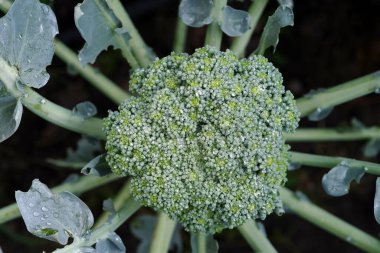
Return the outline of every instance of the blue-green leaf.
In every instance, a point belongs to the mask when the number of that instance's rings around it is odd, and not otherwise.
[[[211,13],[213,4],[212,0],[181,0],[181,2],[179,8],[179,12],[178,14],[184,23],[189,26],[194,27],[200,27],[207,24],[210,24],[212,21]]]
[[[77,169],[81,169],[88,164],[89,167],[94,165],[95,163],[91,163],[92,158],[93,160],[99,152],[103,150],[99,140],[84,136],[78,141],[76,149],[68,148],[67,153],[67,157],[64,159],[47,159],[48,162],[52,164],[57,166]],[[89,164],[89,160],[90,162],[91,164]]]
[[[23,111],[23,107],[20,101],[7,93],[2,87],[2,85],[0,82],[0,143],[12,136],[18,128],[20,123]]]
[[[19,78],[22,84],[32,87],[39,88],[45,85],[49,79],[49,75],[46,71],[46,67],[50,65],[54,52],[53,40],[58,31],[56,18],[50,7],[35,0],[16,0],[6,15],[0,19],[0,56],[4,59],[12,66],[17,67],[19,74]]]
[[[379,154],[380,150],[380,139],[377,139],[375,138],[370,140],[364,145],[363,150],[363,155],[366,157],[375,157]]]
[[[323,188],[328,195],[336,197],[346,195],[349,191],[350,184],[354,179],[358,184],[361,178],[365,173],[365,168],[352,168],[344,161],[343,161],[333,168],[326,174],[322,177],[322,184]]]
[[[374,213],[376,221],[380,224],[380,177],[378,177],[376,181],[376,191],[374,201]]]
[[[78,141],[77,145],[77,149],[75,150],[71,148],[70,147],[67,151],[67,156],[66,161],[71,162],[87,162],[95,157],[96,152],[98,152],[102,150],[102,146],[100,144],[99,140],[84,136]]]
[[[335,107],[329,107],[321,108],[323,107],[318,107],[315,111],[308,115],[308,119],[311,121],[319,121],[326,118],[330,115],[334,108]]]
[[[98,176],[99,177],[107,175],[112,173],[112,172],[105,158],[106,156],[105,154],[97,156],[93,159],[87,164],[82,168],[81,173],[85,174],[86,175]]]
[[[16,191],[16,200],[23,219],[29,232],[39,237],[58,242],[63,245],[67,244],[69,236],[76,238],[80,238],[93,226],[94,220],[92,213],[85,203],[84,203],[76,196],[69,192],[63,192],[55,195],[48,187],[37,179],[34,179],[31,187],[28,192]]]
[[[125,253],[126,251],[125,245],[124,244],[121,239],[115,232],[112,232],[108,234],[107,238],[99,241],[96,245],[96,253]]]
[[[260,40],[259,45],[255,52],[259,54],[264,54],[265,50],[273,45],[273,52],[274,52],[279,41],[279,36],[281,28],[288,26],[294,26],[294,15],[292,9],[288,7],[284,6],[279,6],[273,15],[269,17]]]
[[[224,9],[223,14],[223,20],[221,24],[221,28],[223,32],[227,34],[229,36],[234,37],[243,35],[250,27],[249,25],[250,23],[250,17],[247,11],[237,10],[228,6],[227,5]]]
[[[278,3],[283,6],[286,6],[292,9],[293,9],[294,4],[293,0],[278,0]]]
[[[199,251],[200,245],[203,242],[201,242],[203,239],[206,240],[206,250],[205,252],[210,253],[217,253],[219,248],[218,243],[213,237],[212,235],[208,235],[191,233],[191,243],[192,253],[200,253],[205,251]]]
[[[122,35],[122,38],[126,41],[130,39],[128,32],[123,28],[116,27],[120,22],[114,14],[109,8],[105,1],[95,0],[85,0],[82,4],[78,4],[75,8],[75,23],[82,36],[86,42],[84,46],[79,53],[79,59],[82,64],[93,63],[101,52],[111,46],[115,48],[119,48],[119,45],[117,41],[117,36]]]
[[[73,109],[73,113],[81,117],[85,118],[89,118],[95,116],[97,113],[97,109],[95,105],[92,102],[86,101],[76,105]]]

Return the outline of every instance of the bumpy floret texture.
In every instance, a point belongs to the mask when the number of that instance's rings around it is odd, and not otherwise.
[[[280,72],[261,55],[239,60],[231,51],[221,52],[210,47],[197,49],[193,55],[173,53],[165,58],[158,59],[148,67],[136,71],[131,75],[130,91],[139,95],[125,101],[116,112],[111,112],[105,122],[107,160],[115,174],[131,176],[133,196],[143,204],[165,212],[172,218],[182,223],[187,231],[213,233],[240,225],[248,219],[263,219],[274,210],[280,209],[279,187],[285,183],[288,164],[288,148],[281,133],[293,131],[298,126],[299,116],[292,94],[284,89]]]

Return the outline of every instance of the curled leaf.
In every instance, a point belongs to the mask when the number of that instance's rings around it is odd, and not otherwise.
[[[224,9],[223,14],[223,20],[221,24],[221,28],[223,32],[227,34],[229,36],[234,37],[243,35],[250,27],[249,25],[250,23],[250,17],[247,11],[237,10],[228,6],[227,5]]]
[[[84,46],[79,53],[79,59],[81,64],[94,63],[97,57],[102,51],[107,49],[110,45],[116,49],[121,47],[117,37],[121,38],[126,42],[131,38],[128,33],[124,28],[116,27],[120,22],[114,14],[109,8],[105,1],[95,0],[85,0],[82,4],[78,4],[75,8],[74,17],[77,28],[86,42]]]
[[[200,27],[204,25],[209,24],[212,22],[212,18],[211,14],[212,8],[213,3],[212,0],[181,0],[181,2],[179,6],[179,12],[178,14],[184,23],[189,26],[194,27]]]
[[[81,237],[93,226],[94,220],[92,213],[85,203],[84,203],[76,196],[69,192],[64,192],[57,194],[53,193],[48,187],[37,179],[34,179],[31,187],[28,192],[16,191],[16,200],[23,219],[29,232],[39,237],[58,242],[63,245],[66,245],[69,237],[77,238]]]
[[[23,111],[23,107],[19,99],[16,99],[12,96],[1,90],[1,82],[0,85],[0,143],[12,136],[18,128],[21,121]]]
[[[318,107],[315,111],[308,115],[308,119],[311,121],[318,121],[327,118],[330,114],[333,111],[334,107],[325,107],[327,108]]]
[[[41,3],[37,0],[16,0],[6,15],[0,19],[0,56],[4,59],[12,66],[17,67],[21,83],[31,87],[39,88],[45,85],[49,79],[49,75],[46,71],[46,67],[51,64],[54,51],[53,39],[58,32],[58,28],[56,18],[53,12],[49,6]]]
[[[363,155],[366,157],[375,157],[379,154],[380,150],[380,139],[377,139],[375,138],[370,140],[364,145],[363,150]]]
[[[346,195],[349,191],[350,184],[354,179],[358,184],[361,178],[365,173],[365,168],[353,168],[349,167],[347,163],[343,161],[339,164],[333,168],[326,174],[322,177],[322,184],[323,188],[328,195],[336,197]]]
[[[99,241],[96,245],[96,253],[125,253],[126,251],[125,245],[124,244],[121,239],[115,232],[112,232],[108,234],[107,238]]]
[[[292,9],[288,7],[282,5],[278,7],[273,15],[269,17],[260,40],[259,45],[255,53],[264,54],[265,50],[273,45],[273,52],[275,52],[277,45],[279,41],[279,36],[281,28],[288,26],[294,26],[294,15]]]
[[[76,105],[73,109],[73,113],[84,118],[89,118],[95,116],[97,113],[97,109],[95,105],[92,102],[86,101]]]
[[[102,155],[100,155],[92,159],[89,163],[85,165],[81,171],[81,173],[85,174],[86,175],[100,176],[104,176],[109,174],[112,173],[112,172],[105,158],[107,156],[104,154]]]

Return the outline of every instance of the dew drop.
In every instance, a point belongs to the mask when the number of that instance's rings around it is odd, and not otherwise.
[[[38,212],[34,212],[33,215],[33,216],[38,217],[40,214]]]
[[[347,242],[351,242],[352,241],[352,237],[351,236],[347,236],[346,239]]]
[[[333,111],[334,107],[327,107],[325,108],[317,108],[315,111],[308,115],[308,119],[311,121],[318,121],[327,118],[330,114]]]
[[[29,203],[28,205],[29,207],[33,207],[35,205],[33,203]]]
[[[48,225],[46,226],[51,226],[53,224],[50,222],[45,223]]]
[[[46,102],[46,100],[45,99],[41,99],[40,102],[41,104],[45,104]]]
[[[40,217],[41,221],[43,221],[47,218],[41,217],[41,219]]]
[[[376,94],[380,94],[380,87],[379,87],[375,89],[375,92]]]
[[[58,213],[54,213],[53,216],[54,218],[58,218],[59,217]]]
[[[48,208],[44,206],[41,208],[42,211],[47,212],[48,210]]]
[[[20,33],[18,36],[19,39],[22,39],[23,37],[22,33],[21,35]]]

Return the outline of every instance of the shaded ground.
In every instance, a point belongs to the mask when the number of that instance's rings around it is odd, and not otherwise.
[[[355,78],[380,69],[380,2],[376,0],[354,1],[321,0],[319,1],[297,1],[295,5],[295,27],[286,29],[282,34],[276,55],[271,57],[283,74],[287,87],[292,90],[297,97],[313,88],[326,87]],[[18,189],[24,190],[28,189],[33,179],[37,178],[51,186],[57,185],[69,175],[69,171],[48,165],[44,160],[49,157],[64,157],[67,147],[74,147],[79,136],[47,123],[26,111],[19,130],[12,138],[0,145],[0,207],[14,202],[14,191]],[[349,195],[339,198],[328,197],[322,190],[320,182],[324,169],[304,168],[297,171],[289,173],[289,187],[305,192],[312,201],[347,221],[374,235],[379,235],[379,226],[373,218],[373,201],[375,177],[366,175],[359,186],[354,184]],[[291,214],[287,214],[282,217],[270,216],[265,222],[269,238],[280,252],[338,252],[355,253],[361,251]],[[171,49],[176,13],[176,1],[147,1],[128,1],[128,8],[143,36],[156,52],[161,56],[168,54]],[[53,64],[49,69],[52,77],[50,83],[40,91],[53,101],[71,109],[76,103],[86,100],[94,102],[98,107],[100,116],[105,116],[108,108],[115,109],[114,105],[105,98],[80,77],[68,75],[64,64],[55,58]],[[303,120],[301,125],[305,127],[332,127],[340,125],[348,125],[352,117],[356,117],[367,125],[380,125],[380,96],[370,95],[337,107],[328,119],[317,123],[311,123]],[[0,245],[5,252],[40,252],[55,246],[33,237],[28,234],[22,222],[18,220],[0,227]],[[73,48],[79,49],[83,43],[73,26],[73,8],[77,1],[56,1],[54,8],[57,14],[60,26],[60,38]],[[325,143],[293,145],[293,150],[318,154],[346,156],[364,160],[359,149],[364,142],[351,142],[349,143]],[[128,67],[116,51],[102,54],[96,65],[106,74],[122,86],[127,87],[128,79]],[[221,252],[252,252],[237,232],[227,231],[217,237],[220,243]],[[85,202],[89,204],[95,213],[99,213],[102,200],[114,194],[120,182],[111,187],[105,187],[84,195]],[[203,44],[204,29],[190,29],[187,47],[189,52]],[[131,253],[138,242],[130,235],[127,225],[118,230]],[[257,44],[265,19],[260,24],[248,49],[253,50]],[[274,0],[266,10],[266,14],[273,13],[276,4]],[[380,162],[379,156],[374,161]],[[228,40],[223,46],[228,46]],[[184,234],[184,240],[189,236]]]

